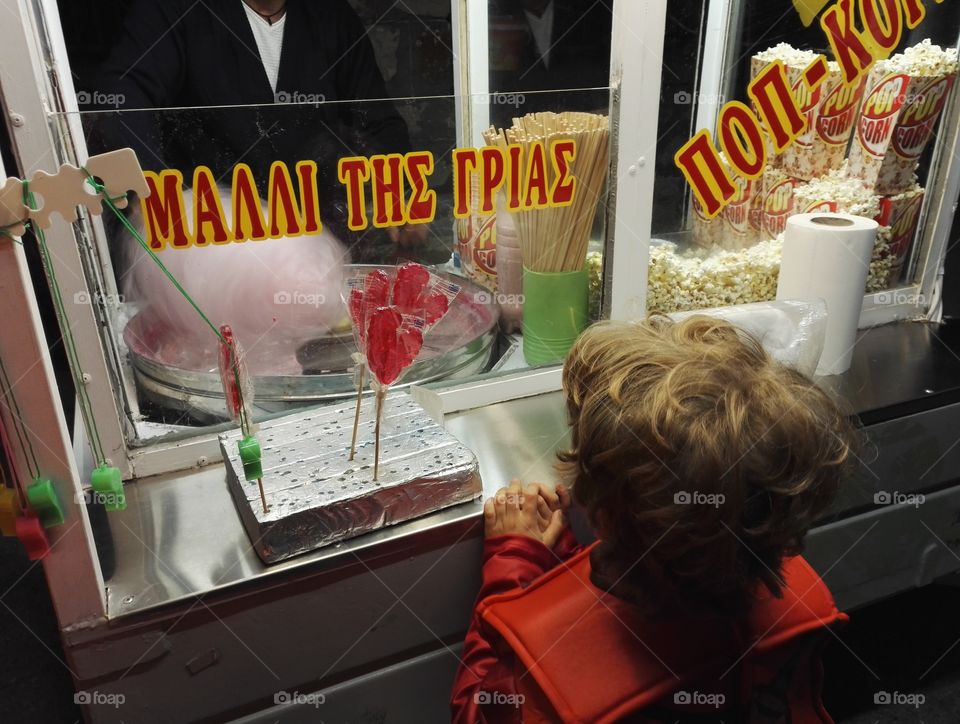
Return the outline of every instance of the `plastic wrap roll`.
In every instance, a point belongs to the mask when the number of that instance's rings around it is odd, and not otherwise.
[[[777,294],[777,300],[799,299],[811,301],[822,299],[827,304],[828,317],[824,347],[817,370],[818,374],[840,374],[850,367],[866,282],[878,224],[874,220],[846,214],[813,213],[792,216],[787,220]]]

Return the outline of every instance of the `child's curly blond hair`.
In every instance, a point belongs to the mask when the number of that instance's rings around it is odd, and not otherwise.
[[[723,320],[697,315],[677,324],[662,316],[639,323],[599,323],[583,333],[566,360],[563,379],[572,431],[572,449],[560,454],[561,467],[572,482],[575,499],[584,506],[601,541],[593,556],[594,582],[657,613],[676,606],[720,615],[746,611],[761,581],[774,595],[781,591],[780,567],[784,556],[799,553],[804,535],[829,506],[852,452],[856,433],[847,415],[807,377],[774,361],[756,341]]]

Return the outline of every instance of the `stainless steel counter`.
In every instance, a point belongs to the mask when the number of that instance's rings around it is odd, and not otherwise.
[[[110,617],[139,612],[245,582],[251,583],[297,569],[334,565],[336,558],[368,549],[409,545],[416,535],[479,516],[480,503],[469,503],[270,566],[263,565],[253,551],[228,492],[222,464],[198,471],[151,478],[127,485],[129,508],[109,515],[117,566],[107,585]],[[868,330],[859,342],[849,374],[820,381],[843,397],[866,418],[886,420],[872,424],[872,443],[866,443],[860,472],[843,491],[833,513],[835,518],[871,507],[875,493],[888,489],[903,491],[941,488],[951,477],[960,479],[960,445],[952,446],[960,434],[956,423],[960,399],[960,359],[952,350],[954,331],[921,324],[902,324]],[[458,413],[445,419],[446,428],[478,455],[486,497],[513,478],[554,482],[555,451],[567,444],[568,435],[561,393],[551,393]],[[915,412],[896,418],[896,411]]]

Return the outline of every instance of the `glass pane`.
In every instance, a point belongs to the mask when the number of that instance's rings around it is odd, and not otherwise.
[[[500,333],[500,314],[518,324],[524,297],[519,264],[502,263],[495,240],[512,236],[518,248],[528,218],[540,220],[539,243],[545,243],[548,221],[569,209],[481,213],[483,166],[459,175],[471,181],[469,215],[455,219],[455,131],[439,122],[419,149],[404,138],[405,118],[452,119],[457,98],[449,96],[388,101],[297,103],[211,108],[87,112],[80,118],[91,153],[131,145],[152,162],[148,178],[155,188],[150,198],[130,205],[125,214],[183,289],[176,287],[119,220],[107,212],[104,220],[119,300],[114,310],[122,354],[136,383],[140,411],[148,421],[189,426],[213,425],[225,416],[217,358],[217,337],[210,325],[230,324],[254,378],[256,413],[261,415],[353,395],[354,336],[341,296],[346,279],[373,267],[418,261],[461,288],[447,316],[425,336],[422,354],[401,381],[405,383],[471,376],[504,366],[507,351],[514,366],[527,366],[517,338]],[[593,203],[580,212],[583,248],[578,264],[581,270],[588,247],[599,255],[603,247],[602,202],[609,165],[605,161],[595,174]],[[562,109],[566,103],[603,105],[606,90],[559,93],[540,107]],[[410,218],[414,201],[431,201],[434,206],[430,223],[394,224],[394,207]],[[373,158],[371,179],[343,172],[344,164]],[[363,203],[351,203],[352,188],[363,188]],[[410,160],[424,151],[435,167]],[[577,177],[579,193],[587,193],[586,175]],[[507,205],[506,196],[490,191],[494,203]],[[422,174],[423,192],[417,193],[418,174]],[[405,176],[395,184],[394,167]],[[588,278],[582,274],[585,302]],[[517,196],[524,201],[526,184]]]
[[[694,309],[765,300],[775,298],[784,225],[791,214],[829,210],[876,218],[880,226],[864,292],[882,291],[920,278],[915,261],[925,222],[925,199],[937,190],[930,187],[937,137],[944,132],[942,112],[955,78],[960,8],[936,3],[852,3],[857,42],[844,32],[844,18],[833,1],[780,4],[751,0],[731,3],[729,19],[710,16],[711,2],[669,1],[659,121],[659,140],[648,307],[656,311]],[[729,189],[695,195],[674,154],[687,148],[687,168],[696,178],[729,182]],[[756,134],[759,162],[736,149],[738,144],[751,149],[747,131],[735,130],[724,138],[722,128],[735,128],[734,118],[741,118]],[[765,101],[764,91],[779,88],[785,93],[780,108]],[[820,77],[803,75],[820,54],[827,62]],[[711,135],[693,150],[685,144],[705,128]],[[875,21],[869,10],[876,5],[897,11]],[[728,26],[725,46],[708,30]],[[908,16],[914,5],[926,10],[923,18]],[[693,169],[709,158],[714,170]],[[727,124],[717,122],[720,109],[729,113]],[[721,210],[711,217],[713,196]],[[747,89],[760,77],[753,96]]]
[[[272,3],[197,4],[178,15],[177,4],[143,0],[116,8],[92,1],[60,6],[78,90],[79,118],[90,154],[129,146],[135,150],[155,189],[149,200],[132,199],[124,214],[183,288],[178,290],[120,220],[104,214],[109,267],[119,297],[105,300],[136,404],[143,420],[137,443],[224,423],[226,412],[218,366],[217,326],[228,323],[244,351],[255,389],[255,415],[260,417],[354,395],[354,337],[342,296],[347,279],[406,261],[417,261],[460,288],[449,314],[424,337],[423,351],[399,383],[460,379],[555,362],[556,293],[568,298],[565,315],[579,328],[599,316],[609,160],[609,12],[602,4],[549,2],[491,8],[490,92],[455,98],[450,2],[441,0],[352,0],[347,4],[294,4],[270,22],[251,14],[250,6],[270,11]],[[457,108],[479,113],[490,143],[521,144],[516,163],[508,148],[457,168]],[[538,285],[534,332],[539,351],[525,350],[520,321],[527,304],[524,265]],[[499,44],[509,44],[518,54],[495,68]],[[108,24],[93,29],[94,6],[111,13]],[[425,203],[431,219],[413,218],[413,202]],[[556,151],[556,142],[575,137],[575,149]],[[547,41],[548,60],[530,50]],[[487,186],[493,209],[481,208]],[[548,18],[533,32],[533,18]],[[562,342],[577,330],[563,328]]]

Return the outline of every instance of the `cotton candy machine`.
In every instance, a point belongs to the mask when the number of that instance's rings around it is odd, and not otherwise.
[[[126,326],[124,334],[141,401],[155,405],[159,410],[186,416],[195,424],[211,424],[227,419],[217,361],[217,343],[211,332],[210,345],[200,349],[185,350],[172,333],[153,318],[148,309],[135,315]],[[345,330],[302,344],[276,348],[271,355],[249,355],[248,365],[255,389],[254,409],[264,413],[280,412],[319,402],[344,398],[355,394],[351,355],[356,350],[352,332]],[[495,348],[499,309],[491,294],[472,281],[440,271],[435,272],[460,284],[461,289],[449,312],[425,338],[420,358],[409,369],[397,387],[440,379],[469,376],[484,371],[490,364]],[[345,270],[349,276],[378,268],[374,265],[352,265]]]

